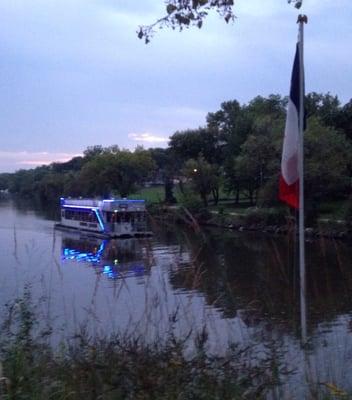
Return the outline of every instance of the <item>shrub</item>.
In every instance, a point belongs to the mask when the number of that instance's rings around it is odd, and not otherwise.
[[[184,207],[192,213],[192,214],[198,212],[202,209],[204,209],[204,207],[203,203],[199,198],[199,197],[194,194],[188,193],[187,193],[182,196],[180,203],[180,205]]]
[[[266,209],[260,208],[254,207],[256,208],[250,208],[247,213],[243,217],[243,223],[248,226],[255,225],[265,226],[272,225],[282,225],[286,224],[288,215],[286,210],[283,208],[270,208]]]
[[[343,208],[343,217],[346,221],[348,224],[352,224],[352,196],[350,196],[350,197],[346,202],[344,207]]]

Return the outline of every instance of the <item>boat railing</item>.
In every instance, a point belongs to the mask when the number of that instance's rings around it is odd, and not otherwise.
[[[99,207],[100,200],[90,199],[65,199],[64,201],[64,205],[80,206],[89,207]]]

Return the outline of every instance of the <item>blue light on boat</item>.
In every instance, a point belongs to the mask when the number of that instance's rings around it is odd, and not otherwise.
[[[103,222],[100,216],[99,211],[98,209],[94,208],[94,211],[96,215],[99,222],[99,224],[101,228],[101,229],[104,233],[105,230],[105,227]]]
[[[94,210],[95,207],[90,206],[76,205],[66,205],[66,204],[62,207],[67,208],[79,209],[86,210]]]
[[[103,272],[104,274],[108,274],[112,272],[112,270],[110,266],[106,265],[105,267],[104,265]]]
[[[142,199],[141,199],[104,199],[103,202],[112,202],[131,203],[138,202],[141,203],[146,201]]]

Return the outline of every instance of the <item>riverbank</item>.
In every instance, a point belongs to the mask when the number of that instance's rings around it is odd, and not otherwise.
[[[280,342],[271,341],[264,346],[253,343],[252,346],[242,347],[234,343],[227,346],[222,355],[210,354],[207,347],[208,335],[205,327],[196,333],[190,331],[186,337],[180,339],[175,333],[175,323],[178,315],[170,316],[169,328],[162,337],[158,337],[152,342],[146,342],[142,336],[133,337],[120,333],[105,337],[90,334],[83,326],[76,334],[52,345],[53,330],[48,326],[43,327],[43,321],[36,316],[35,309],[32,304],[30,292],[27,287],[22,297],[7,305],[0,331],[0,398],[4,400],[83,400],[189,400],[252,400],[289,398],[284,388],[287,377],[294,375],[296,371],[285,364],[283,351],[280,347]],[[350,394],[329,382],[315,382],[313,376],[307,376],[305,382],[301,382],[302,387],[308,387],[307,399],[320,399],[331,400],[336,398],[351,399]]]
[[[208,337],[205,327],[194,335],[191,331],[185,338],[178,338],[173,331],[177,315],[171,316],[169,328],[162,338],[158,337],[152,342],[146,342],[142,336],[130,337],[120,333],[107,337],[93,336],[82,328],[73,336],[61,342],[54,348],[51,344],[52,331],[49,327],[39,329],[43,322],[37,319],[29,291],[25,290],[23,297],[16,300],[6,308],[0,338],[0,398],[17,400],[32,399],[40,400],[87,399],[121,400],[132,399],[158,400],[195,399],[264,399],[266,394],[274,387],[280,384],[279,379],[285,373],[274,345],[256,358],[254,348],[243,348],[230,344],[222,356],[212,355],[207,352],[207,341]]]
[[[253,207],[246,209],[241,209],[240,212],[232,211],[201,209],[190,209],[184,206],[174,206],[154,205],[151,209],[151,214],[157,221],[190,225],[194,227],[201,226],[210,226],[228,230],[243,231],[253,231],[277,235],[287,234],[295,231],[295,218],[294,214],[290,214],[286,209],[264,208]],[[325,238],[345,240],[352,240],[352,224],[346,220],[326,218],[318,218],[312,226],[305,226],[306,239]]]

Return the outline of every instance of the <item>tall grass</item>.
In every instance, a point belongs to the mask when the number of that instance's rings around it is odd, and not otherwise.
[[[34,399],[38,400],[91,399],[122,400],[131,399],[162,400],[197,399],[202,400],[219,399],[261,399],[274,386],[279,383],[280,364],[274,353],[263,356],[255,362],[249,348],[241,348],[235,345],[229,345],[223,356],[213,355],[206,351],[208,336],[205,327],[192,337],[193,352],[187,351],[191,334],[182,339],[175,335],[173,323],[177,315],[171,317],[169,328],[162,341],[146,342],[142,335],[133,338],[122,334],[113,334],[108,337],[93,336],[84,328],[54,347],[50,345],[51,329],[36,329],[42,324],[37,319],[29,289],[26,288],[23,296],[7,306],[1,331],[1,399],[12,400]]]

